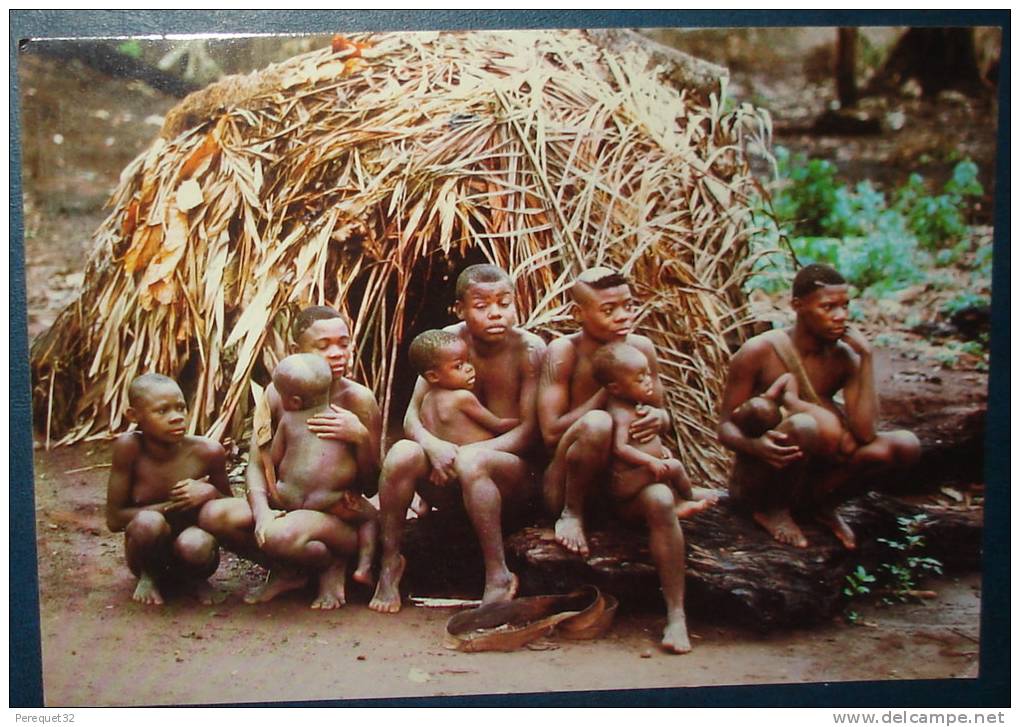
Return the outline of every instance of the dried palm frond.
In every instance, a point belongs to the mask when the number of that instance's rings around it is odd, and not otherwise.
[[[575,274],[593,265],[614,265],[628,273],[643,304],[638,328],[657,344],[675,430],[676,448],[694,478],[720,483],[727,460],[714,435],[714,419],[729,353],[724,336],[743,320],[741,285],[748,270],[749,198],[756,186],[743,151],[748,141],[766,149],[770,128],[767,115],[747,105],[727,111],[723,91],[704,102],[663,82],[637,49],[619,56],[576,30],[504,33],[418,33],[351,36],[350,41],[297,57],[242,79],[227,79],[177,107],[150,148],[125,169],[110,202],[112,212],[97,232],[82,295],[32,347],[32,367],[40,426],[62,444],[122,429],[128,384],[139,373],[154,369],[183,380],[190,405],[189,431],[237,438],[250,402],[249,378],[263,375],[284,352],[292,313],[308,303],[332,304],[350,314],[358,354],[354,376],[373,388],[387,412],[396,376],[410,377],[397,349],[412,334],[407,309],[442,261],[480,255],[513,273],[524,327],[551,335],[570,329],[566,290]]]

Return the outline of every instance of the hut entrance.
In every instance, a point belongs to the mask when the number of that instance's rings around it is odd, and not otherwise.
[[[463,256],[452,252],[448,258],[439,253],[422,259],[416,264],[408,291],[404,322],[404,335],[398,346],[395,370],[387,420],[388,424],[386,435],[392,442],[403,437],[402,421],[418,375],[408,364],[407,354],[411,342],[415,336],[426,330],[445,327],[456,321],[452,310],[455,300],[455,287],[457,277],[462,270],[470,265],[489,262],[481,250],[473,246]]]

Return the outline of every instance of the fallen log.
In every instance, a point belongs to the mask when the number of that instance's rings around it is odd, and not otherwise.
[[[887,496],[872,494],[845,505],[841,513],[858,535],[861,547],[853,553],[844,549],[830,533],[810,525],[804,528],[811,545],[803,550],[777,544],[748,517],[737,512],[725,502],[683,524],[687,547],[687,608],[692,615],[760,631],[804,626],[826,620],[841,610],[846,576],[860,564],[872,571],[895,556],[879,539],[900,540],[904,537],[898,519],[927,515],[919,530],[927,535],[925,555],[939,559],[948,570],[977,569],[980,561],[982,510],[951,510],[909,505]],[[658,576],[649,556],[647,534],[614,526],[590,535],[591,554],[586,558],[571,554],[554,542],[551,526],[530,526],[507,539],[507,552],[522,581],[522,592],[561,592],[587,582],[619,597],[625,606],[660,604]]]
[[[845,505],[841,511],[858,535],[860,549],[847,552],[829,532],[809,524],[804,528],[811,545],[801,550],[778,544],[748,517],[736,511],[725,501],[683,524],[687,547],[687,609],[693,616],[763,632],[809,625],[830,619],[843,608],[846,575],[862,564],[871,573],[897,556],[880,538],[901,542],[904,536],[899,519],[926,515],[918,530],[926,539],[924,555],[940,560],[947,571],[977,570],[980,566],[983,510],[910,505],[886,495],[871,494]],[[521,580],[521,595],[566,593],[588,583],[620,599],[622,609],[662,609],[658,576],[649,554],[647,534],[611,523],[588,534],[591,553],[586,559],[568,552],[554,541],[551,519],[519,529],[505,539],[508,563]],[[478,598],[483,588],[482,561],[475,536],[463,512],[434,512],[424,519],[408,521],[402,548],[408,562],[402,590],[413,596]]]

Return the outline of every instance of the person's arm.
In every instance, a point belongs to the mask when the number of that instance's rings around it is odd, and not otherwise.
[[[658,477],[666,471],[665,461],[643,452],[630,444],[629,421],[610,412],[614,421],[613,438],[613,458],[635,466],[640,466],[650,470]]]
[[[548,345],[537,394],[537,410],[538,422],[543,440],[549,449],[554,449],[568,428],[590,411],[605,408],[607,397],[605,390],[601,388],[587,400],[573,409],[569,409],[570,401],[570,383],[576,361],[576,354],[570,341],[566,339],[559,339]]]
[[[180,511],[198,508],[211,500],[233,496],[227,480],[225,465],[227,456],[220,442],[209,441],[196,445],[201,448],[199,453],[205,463],[205,474],[199,479],[185,479],[175,483],[170,492],[170,500]]]
[[[508,431],[520,424],[520,419],[498,417],[487,408],[481,404],[473,393],[465,390],[458,397],[458,408],[463,414],[489,431],[500,434]]]
[[[263,464],[265,458],[269,456],[272,439],[260,442],[259,427],[254,426],[250,443],[248,463],[246,473],[247,499],[252,512],[255,526],[255,536],[257,544],[261,547],[265,529],[272,520],[283,515],[284,511],[274,510],[268,502],[267,489],[268,485]],[[271,437],[276,422],[272,421],[279,410],[279,399],[272,384],[265,390],[266,407],[269,411],[270,425],[267,431]]]
[[[761,366],[762,346],[768,346],[766,342],[749,341],[736,353],[731,361],[720,409],[719,440],[724,446],[733,451],[760,459],[777,468],[783,468],[803,456],[799,446],[789,444],[789,436],[772,429],[757,438],[745,436],[732,420],[732,412],[754,394],[754,382]]]
[[[428,381],[419,376],[406,411],[404,421],[405,436],[420,445],[425,452],[433,469],[429,479],[433,484],[442,485],[457,478],[454,466],[459,449],[456,445],[436,437],[425,428],[420,419],[420,406],[429,387]]]
[[[844,399],[849,428],[854,437],[860,445],[868,444],[877,437],[878,405],[877,391],[875,386],[871,346],[856,328],[848,328],[842,339],[856,356],[857,362],[851,362],[853,370],[847,383],[844,388]]]
[[[473,449],[485,449],[523,455],[532,444],[538,425],[536,406],[543,363],[546,355],[546,348],[544,342],[536,336],[526,333],[525,347],[519,363],[520,387],[518,403],[518,411],[520,415],[518,422],[506,432],[494,438],[475,443],[467,446]]]
[[[663,406],[665,399],[664,387],[659,376],[657,357],[654,346],[650,339],[643,336],[633,336],[631,341],[635,347],[645,354],[654,383],[653,406],[640,405],[634,409],[639,415],[630,423],[629,434],[634,441],[643,442],[649,441],[669,427],[669,412]]]
[[[169,500],[153,503],[143,506],[132,505],[132,473],[135,461],[139,453],[139,445],[136,435],[129,433],[120,436],[115,440],[112,450],[112,460],[107,492],[106,515],[107,525],[112,532],[122,532],[135,516],[143,510],[154,511],[163,514],[180,509]]]

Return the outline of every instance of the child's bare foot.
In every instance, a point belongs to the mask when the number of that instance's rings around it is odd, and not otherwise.
[[[820,523],[829,528],[846,549],[851,550],[856,550],[856,537],[852,530],[834,508],[830,510],[823,510],[815,513],[815,519]]]
[[[346,604],[345,586],[346,574],[346,563],[340,562],[333,564],[319,575],[319,593],[311,605],[311,609],[322,610],[328,610],[340,608]]]
[[[664,649],[673,653],[681,654],[690,652],[692,649],[687,630],[685,618],[682,614],[668,618],[667,624],[664,631],[661,643]]]
[[[244,598],[245,603],[250,604],[265,603],[286,592],[301,588],[307,584],[307,577],[295,573],[273,570],[269,574],[266,582],[262,585],[246,594]]]
[[[709,503],[710,506],[718,503],[720,496],[720,492],[713,488],[694,486],[696,487],[691,487],[691,495],[690,499],[696,501],[703,501]]]
[[[371,585],[375,582],[371,572],[371,563],[367,564],[359,564],[355,571],[353,572],[352,576],[354,580],[365,585]]]
[[[794,521],[788,509],[781,508],[774,510],[757,512],[753,513],[753,518],[778,542],[800,548],[805,548],[808,544],[806,537]]]
[[[143,572],[139,579],[138,583],[132,597],[133,601],[148,605],[163,605],[164,601],[161,593],[158,588],[154,578],[148,574]]]
[[[397,613],[401,607],[401,602],[399,586],[406,564],[406,560],[401,554],[388,563],[384,558],[381,568],[379,580],[373,597],[369,604],[369,609],[382,613]]]
[[[194,583],[191,588],[192,595],[203,605],[212,605],[219,604],[225,601],[228,593],[212,586],[208,581],[202,580]]]
[[[482,604],[510,601],[515,597],[519,586],[519,580],[517,576],[510,571],[506,571],[491,583],[487,582],[483,593]]]
[[[682,500],[677,504],[675,509],[676,515],[679,519],[684,519],[689,518],[701,512],[710,508],[714,503],[713,501],[703,500]]]
[[[569,551],[584,556],[589,555],[589,549],[583,529],[583,524],[580,518],[574,515],[561,515],[555,525],[555,541]]]

